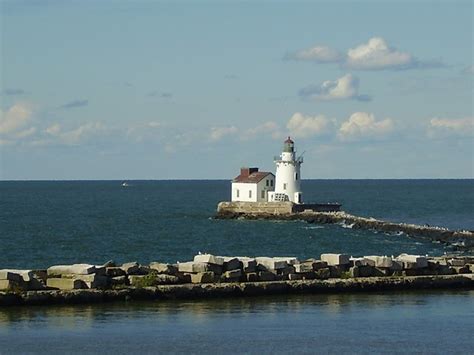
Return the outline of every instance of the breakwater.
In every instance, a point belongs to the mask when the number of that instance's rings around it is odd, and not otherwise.
[[[103,302],[112,301],[232,297],[303,293],[379,291],[449,288],[474,288],[474,256],[455,256],[433,257],[402,254],[396,257],[382,256],[371,256],[353,257],[342,254],[323,254],[317,259],[299,260],[293,257],[225,257],[199,253],[192,261],[170,264],[156,262],[144,265],[133,262],[120,265],[110,262],[103,265],[77,264],[52,266],[45,270],[18,270],[6,269],[0,270],[0,306]]]
[[[256,219],[279,220],[298,220],[305,221],[309,223],[328,224],[340,224],[348,228],[357,229],[365,229],[385,232],[390,233],[404,233],[410,236],[426,238],[438,242],[452,245],[460,249],[470,249],[474,248],[474,232],[463,230],[450,230],[446,228],[434,226],[390,222],[376,219],[352,215],[343,211],[329,212],[321,212],[310,210],[303,210],[299,212],[295,212],[291,202],[287,202],[279,203],[278,206],[271,206],[271,202],[261,206],[257,206],[253,203],[239,202],[221,202],[218,206],[216,219]]]

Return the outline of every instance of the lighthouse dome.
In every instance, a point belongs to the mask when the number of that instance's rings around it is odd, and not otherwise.
[[[289,136],[288,137],[284,142],[283,148],[283,152],[292,153],[294,152],[294,143]]]

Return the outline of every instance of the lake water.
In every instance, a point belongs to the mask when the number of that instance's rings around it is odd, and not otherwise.
[[[159,302],[86,306],[13,308],[0,310],[0,354],[37,352],[54,353],[136,353],[140,352],[215,353],[286,353],[290,352],[323,353],[349,352],[354,353],[444,353],[449,352],[472,353],[474,325],[474,292],[457,290],[450,292],[288,296],[195,302]],[[318,257],[322,252],[344,252],[355,256],[375,254],[397,255],[403,252],[436,255],[453,251],[448,247],[419,238],[351,229],[338,225],[312,225],[302,222],[213,220],[217,202],[229,199],[230,181],[130,181],[128,187],[122,187],[120,181],[50,182],[0,182],[0,268],[42,268],[55,264],[84,262],[99,264],[111,259],[117,262],[138,261],[142,263],[153,261],[173,262],[191,260],[198,251],[222,255]],[[310,180],[302,182],[307,202],[340,202],[348,213],[393,221],[435,225],[458,229],[474,229],[474,180]]]

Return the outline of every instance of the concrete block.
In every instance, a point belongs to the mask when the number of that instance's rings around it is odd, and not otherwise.
[[[40,290],[44,290],[46,287],[45,281],[44,281],[41,279],[40,279],[33,277],[26,283],[26,286],[27,290],[36,291]]]
[[[375,276],[381,277],[390,276],[391,274],[391,270],[388,268],[382,268],[374,267],[376,268],[372,268],[374,277]]]
[[[224,260],[222,257],[211,255],[213,254],[199,254],[194,257],[194,262],[197,263],[205,263],[212,264],[216,265],[223,266]]]
[[[48,278],[47,281],[47,285],[48,287],[57,288],[62,290],[81,289],[87,288],[87,286],[81,280],[69,278]]]
[[[60,276],[64,274],[72,274],[85,275],[95,273],[96,269],[95,265],[85,264],[74,264],[70,265],[60,265],[52,266],[47,269],[47,273],[48,277]]]
[[[120,267],[106,267],[106,273],[105,271],[106,276],[114,278],[115,277],[126,276],[126,272]]]
[[[192,274],[191,275],[191,282],[194,283],[213,283],[215,280],[215,274],[212,272],[198,272],[200,273]]]
[[[465,266],[451,266],[451,269],[456,270],[454,271],[458,274],[464,274],[471,273],[469,267]]]
[[[259,281],[275,281],[277,278],[277,276],[273,273],[266,271],[261,271],[258,273],[258,277]]]
[[[242,269],[243,267],[244,272],[249,273],[255,273],[257,270],[257,263],[255,259],[256,258],[242,257],[237,257],[242,264]]]
[[[338,265],[339,266],[331,266],[331,265],[328,267],[330,272],[330,277],[333,278],[339,278],[343,275],[341,274],[345,271]]]
[[[314,270],[313,265],[315,263],[311,262],[304,262],[306,263],[296,264],[294,266],[295,272],[298,273],[304,273],[311,272]]]
[[[372,266],[383,268],[388,268],[392,267],[392,259],[391,257],[383,256],[364,256],[364,260],[365,259],[368,261],[373,261],[373,265]]]
[[[4,270],[0,270],[0,280],[7,280],[16,282],[20,282],[24,280],[23,279],[22,277],[19,273],[15,273],[10,270],[6,269],[2,269]]]
[[[243,263],[237,258],[233,257],[223,257],[224,261],[223,267],[223,271],[228,271],[233,270],[240,269],[243,267]]]
[[[313,269],[316,270],[324,268],[327,268],[328,266],[327,262],[319,260],[317,260],[313,262]]]
[[[465,265],[466,264],[466,260],[465,259],[455,258],[451,258],[453,259],[448,259],[447,262],[449,266],[461,267]]]
[[[91,274],[87,275],[75,275],[74,279],[80,280],[83,281],[88,288],[104,288],[108,286],[108,277],[98,274]]]
[[[0,279],[3,279],[2,276],[3,273],[11,273],[19,275],[23,280],[23,281],[27,282],[31,280],[31,279],[35,277],[35,274],[33,270],[10,269],[2,269],[4,270],[0,270]]]
[[[27,289],[27,284],[22,280],[17,281],[6,279],[0,279],[0,290],[19,290],[17,289],[23,290]]]
[[[150,269],[155,271],[159,274],[164,274],[176,276],[177,272],[178,272],[178,268],[176,265],[163,263],[155,262],[151,262],[149,268],[150,266]]]
[[[331,275],[331,273],[329,267],[325,268],[321,268],[317,270],[315,270],[315,278],[320,279],[328,279]]]
[[[131,275],[135,275],[140,274],[140,265],[137,263],[139,262],[127,262],[129,263],[125,263],[120,267],[126,274]]]
[[[187,262],[183,263],[179,263],[178,266],[178,270],[179,272],[188,273],[197,273],[212,272],[216,274],[222,274],[222,266],[215,264],[210,264],[198,262]]]
[[[359,270],[360,266],[352,266],[351,268],[350,266],[349,273],[350,277],[355,278],[359,277]]]
[[[249,282],[257,282],[259,280],[258,275],[258,274],[254,272],[252,273],[248,273],[244,276],[246,276],[246,281]]]
[[[368,265],[368,261],[363,257],[350,257],[349,262],[350,260],[350,266],[364,266]]]
[[[262,271],[269,270],[273,270],[282,269],[286,267],[288,265],[286,259],[275,258],[265,257],[258,257],[256,258],[257,266],[260,267],[264,267],[261,269],[265,269]]]
[[[404,269],[412,269],[423,268],[428,267],[428,261],[426,257],[424,256],[415,255],[401,254],[394,260],[402,262],[404,266]]]
[[[287,267],[281,269],[277,269],[276,272],[277,275],[286,276],[292,273],[295,273],[295,267],[292,265],[287,265]],[[287,279],[286,277],[285,279]]]
[[[122,286],[128,286],[130,283],[128,278],[126,275],[122,275],[122,276],[111,277],[109,280],[109,285],[113,287]]]
[[[374,267],[369,265],[358,266],[358,271],[359,277],[370,277],[374,276]]]
[[[289,265],[293,265],[299,263],[299,260],[295,257],[275,257],[272,259],[275,259],[277,261],[284,261]]]
[[[395,271],[401,271],[403,268],[403,263],[399,261],[395,260],[392,260],[392,267],[391,265],[390,270]]]
[[[243,275],[242,270],[238,269],[234,269],[234,270],[227,271],[222,275],[226,278],[230,279],[239,278]]]
[[[299,273],[291,273],[293,274],[288,274],[288,279],[291,280],[301,280],[303,279],[303,275],[301,273],[297,274]]]
[[[322,254],[321,256],[321,260],[327,262],[328,265],[331,266],[346,265],[350,264],[350,259],[348,255],[342,254]]]

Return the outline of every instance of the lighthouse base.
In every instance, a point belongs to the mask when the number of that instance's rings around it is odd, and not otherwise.
[[[286,215],[307,212],[335,212],[340,211],[341,205],[337,203],[315,204],[297,204],[288,201],[284,202],[236,202],[220,202],[217,209],[218,215],[232,214],[251,215]]]

